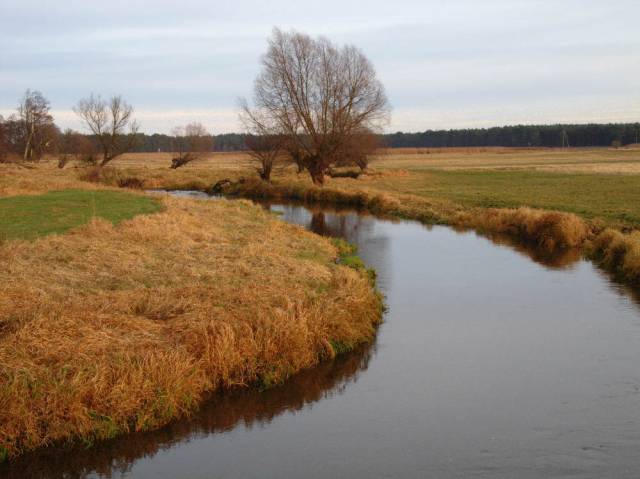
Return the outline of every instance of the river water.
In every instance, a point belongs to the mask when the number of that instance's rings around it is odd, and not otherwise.
[[[426,227],[414,222],[393,222],[351,212],[313,211],[297,205],[270,206],[282,219],[325,235],[341,237],[356,244],[365,263],[377,271],[379,289],[385,294],[388,310],[374,344],[299,375],[283,386],[266,392],[242,391],[213,397],[191,421],[179,421],[160,431],[121,438],[88,450],[50,451],[30,456],[1,471],[9,477],[247,478],[326,477],[381,478],[385,477],[590,478],[634,478],[640,475],[640,307],[635,296],[592,265],[573,254],[552,258],[470,233],[460,233],[446,227]]]

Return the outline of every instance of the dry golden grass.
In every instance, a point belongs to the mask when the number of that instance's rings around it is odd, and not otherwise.
[[[488,209],[475,212],[466,212],[458,215],[453,224],[493,234],[500,234],[518,238],[525,242],[534,243],[543,249],[552,251],[557,249],[580,248],[591,232],[585,222],[574,214],[539,210],[524,207],[516,209]]]
[[[61,170],[56,167],[53,161],[47,161],[40,164],[30,165],[26,167],[15,164],[4,164],[0,163],[0,196],[8,196],[32,194],[39,194],[49,191],[80,187],[87,189],[91,189],[104,188],[104,186],[94,185],[79,181],[77,177],[75,169],[69,169]]]
[[[193,410],[206,391],[238,385],[271,385],[334,354],[336,345],[348,348],[371,338],[380,316],[380,301],[364,273],[335,264],[336,248],[328,241],[280,221],[250,202],[188,200],[163,197],[164,212],[138,217],[116,225],[97,219],[64,235],[51,235],[32,242],[13,240],[0,244],[0,282],[3,286],[0,304],[0,451],[10,457],[31,449],[62,441],[79,440],[90,442],[126,432],[153,429]],[[31,177],[14,190],[24,193],[77,184],[70,171],[54,175],[48,184],[44,179],[45,166],[18,174]]]
[[[630,233],[625,233],[610,229],[606,229],[587,245],[587,250],[588,254],[602,265],[607,270],[613,272],[616,276],[625,281],[636,285],[640,285],[640,231],[634,231]]]
[[[328,205],[338,205],[364,209],[375,214],[416,220],[426,223],[435,223],[446,224],[460,228],[472,229],[487,234],[497,234],[512,237],[550,251],[572,248],[579,248],[590,235],[591,229],[582,219],[573,214],[554,211],[538,210],[524,207],[515,209],[504,208],[474,209],[464,209],[446,202],[432,201],[409,195],[391,195],[373,190],[362,189],[355,191],[327,187],[321,188],[294,181],[267,183],[256,180],[248,180],[231,186],[226,190],[228,194],[253,198],[297,200]]]
[[[228,193],[257,198],[290,199],[329,205],[341,205],[364,209],[376,214],[416,220],[426,223],[440,223],[463,229],[471,229],[487,235],[496,241],[514,247],[513,240],[536,247],[525,252],[533,259],[552,266],[568,264],[578,259],[584,252],[599,263],[603,268],[616,274],[619,280],[636,285],[640,285],[640,231],[622,232],[610,228],[604,229],[601,221],[586,221],[572,213],[534,209],[526,207],[514,208],[463,208],[452,203],[413,196],[382,193],[375,189],[361,188],[354,190],[327,187],[319,188],[302,181],[289,178],[285,181],[269,184],[255,180],[251,180],[231,186]]]
[[[377,169],[426,170],[430,169],[449,170],[516,170],[520,169],[546,171],[575,172],[634,173],[640,171],[640,148],[629,147],[625,148],[510,148],[497,147],[493,148],[458,148],[416,149],[402,148],[381,151],[376,157],[372,164]]]

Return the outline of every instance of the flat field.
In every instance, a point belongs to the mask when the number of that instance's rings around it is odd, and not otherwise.
[[[455,208],[484,207],[505,207],[514,208],[525,206],[576,213],[587,220],[600,219],[610,226],[640,227],[640,147],[631,148],[548,149],[503,148],[399,149],[380,151],[371,163],[370,173],[357,179],[342,178],[328,179],[327,186],[345,189],[387,193],[397,196],[413,196],[436,202],[444,202]],[[178,170],[169,170],[170,153],[130,154],[115,161],[113,165],[124,170],[123,174],[143,178],[147,188],[184,188],[205,189],[220,179],[256,176],[248,157],[242,153],[216,153]],[[306,174],[296,175],[290,167],[273,175],[277,181],[309,183]]]

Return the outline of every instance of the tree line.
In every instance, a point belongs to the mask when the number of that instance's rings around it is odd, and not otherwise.
[[[407,133],[399,132],[391,134],[383,135],[383,141],[386,146],[391,148],[404,147],[427,148],[448,147],[490,147],[494,146],[509,147],[580,147],[619,146],[640,143],[640,123],[628,123],[624,124],[567,124],[545,125],[521,125],[474,129],[430,130],[418,133]]]
[[[88,133],[82,133],[69,129],[62,131],[55,124],[50,111],[50,103],[40,91],[28,89],[19,101],[16,112],[5,119],[0,114],[0,162],[12,161],[33,162],[40,160],[46,154],[57,155],[59,168],[64,168],[67,163],[72,160],[87,166],[103,167],[126,152],[141,151],[140,147],[145,145],[145,135],[139,132],[139,126],[133,115],[135,109],[118,94],[104,100],[100,95],[91,95],[78,101],[73,110],[81,120]],[[170,167],[177,168],[198,158],[203,154],[212,150],[213,136],[199,123],[191,123],[184,126],[175,127],[167,138],[166,150],[175,154]]]
[[[400,132],[378,135],[379,144],[383,147],[392,148],[487,147],[497,146],[502,147],[589,147],[626,145],[640,143],[640,123],[610,124],[593,124],[522,125],[472,129],[429,130],[422,132],[410,133]],[[140,133],[134,152],[170,152],[175,138],[170,135],[162,134],[144,134]],[[221,152],[242,151],[247,149],[246,141],[247,135],[243,133],[230,133],[226,134],[212,135],[213,146],[211,151]]]
[[[619,146],[639,142],[640,124],[522,125],[477,129],[433,130],[417,133],[381,134],[390,119],[390,109],[384,89],[370,61],[358,48],[348,45],[340,46],[323,37],[315,38],[295,31],[285,32],[274,28],[255,83],[251,101],[241,100],[238,111],[245,132],[213,136],[199,122],[177,127],[169,135],[141,133],[131,105],[118,95],[106,99],[94,94],[79,100],[73,109],[84,126],[84,132],[62,131],[55,125],[48,100],[38,91],[27,90],[13,115],[6,119],[0,118],[0,162],[12,157],[25,161],[36,161],[46,154],[58,154],[58,165],[62,168],[71,160],[101,168],[126,152],[171,152],[173,156],[170,167],[177,169],[211,151],[247,151],[261,179],[269,181],[272,172],[279,167],[294,164],[300,173],[307,172],[314,184],[323,185],[325,176],[334,173],[333,167],[352,166],[366,169],[369,157],[380,147],[560,147]]]
[[[400,132],[377,135],[377,145],[390,148],[491,147],[580,147],[621,146],[640,143],[640,123],[592,124],[521,125],[471,129],[429,130],[422,132],[410,133]],[[37,160],[45,154],[68,154],[72,152],[89,157],[98,138],[92,133],[81,133],[68,130],[63,131],[55,125],[45,97],[38,91],[28,90],[20,101],[15,114],[5,119],[0,114],[0,159],[10,154],[26,160]],[[177,128],[169,134],[148,134],[137,131],[133,133],[130,152],[176,152],[184,140]],[[201,124],[191,124],[191,131],[197,130],[199,136],[207,137],[204,143],[194,149],[204,148],[204,152],[223,152],[246,151],[249,134],[243,133],[208,134]]]

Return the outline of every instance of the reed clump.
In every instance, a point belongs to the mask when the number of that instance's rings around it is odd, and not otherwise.
[[[461,213],[454,220],[454,224],[475,229],[482,232],[505,235],[518,238],[525,242],[530,243],[549,251],[560,249],[579,248],[585,240],[589,237],[590,229],[584,221],[576,215],[562,212],[539,210],[525,207],[515,209],[503,208],[495,208]]]
[[[162,197],[163,211],[127,220],[115,225],[99,218],[64,235],[51,235],[34,241],[10,240],[0,244],[0,281],[3,285],[0,300],[0,452],[9,459],[29,450],[57,443],[78,442],[88,444],[124,433],[154,429],[193,411],[207,392],[240,385],[267,387],[281,382],[293,374],[337,353],[372,339],[381,316],[381,302],[365,272],[337,264],[338,249],[327,240],[276,219],[262,209],[246,201],[204,201]]]
[[[607,228],[586,245],[587,254],[604,268],[623,280],[636,285],[640,284],[640,231],[634,231],[627,233]]]

